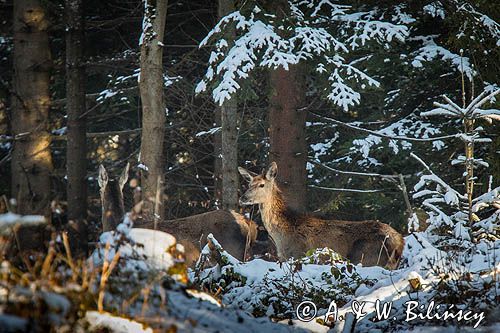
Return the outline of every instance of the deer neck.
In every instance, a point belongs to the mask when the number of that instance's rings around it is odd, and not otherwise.
[[[101,198],[102,204],[102,219],[103,231],[110,231],[115,229],[117,225],[121,223],[125,214],[125,212],[123,200],[123,196],[119,188],[110,187],[104,194]]]
[[[267,201],[269,202],[259,204],[259,209],[261,213],[262,220],[267,230],[271,232],[271,233],[275,230],[279,230],[281,226],[283,226],[289,223],[287,216],[287,208],[281,190],[274,184],[272,191],[271,200]]]

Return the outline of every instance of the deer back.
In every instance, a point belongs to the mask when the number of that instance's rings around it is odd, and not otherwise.
[[[190,266],[198,259],[200,251],[207,241],[207,236],[211,233],[230,254],[241,260],[250,255],[250,247],[256,241],[257,233],[257,224],[238,213],[219,210],[173,220],[160,221],[156,226],[157,230],[163,231],[172,234],[185,248],[187,262]],[[98,179],[101,191],[103,231],[115,230],[117,225],[122,222],[125,214],[122,189],[127,180],[128,170],[128,164],[119,179],[110,179],[104,167],[100,166]],[[131,211],[130,216],[133,221],[139,222],[141,218],[141,212],[142,202],[138,202]],[[152,229],[156,228],[153,222],[141,221],[141,227]]]
[[[255,243],[257,235],[257,227],[256,223],[233,211],[229,211],[218,210],[174,220],[160,221],[157,225],[157,230],[163,231],[174,235],[180,244],[184,245],[186,252],[186,260],[188,265],[192,265],[198,258],[201,250],[207,243],[207,236],[211,233],[223,247],[227,251],[233,256],[240,260],[243,260],[250,255],[250,249],[253,243]],[[144,227],[154,229],[154,223],[147,223]]]

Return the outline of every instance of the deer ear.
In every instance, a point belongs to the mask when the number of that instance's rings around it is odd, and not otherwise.
[[[105,188],[108,182],[108,176],[107,172],[105,168],[102,164],[100,164],[99,169],[98,178],[98,182],[99,186],[101,189]]]
[[[238,167],[238,170],[239,172],[243,177],[245,179],[249,182],[251,182],[253,179],[253,177],[251,173],[247,170],[241,167]]]
[[[273,161],[269,167],[266,173],[266,179],[269,180],[274,180],[277,174],[277,166],[276,162]]]
[[[125,167],[120,176],[119,181],[119,185],[122,190],[123,190],[123,188],[128,179],[128,176],[130,164],[128,162]]]

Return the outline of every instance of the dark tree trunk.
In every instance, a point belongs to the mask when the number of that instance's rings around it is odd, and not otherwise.
[[[12,97],[12,132],[16,138],[13,149],[11,162],[12,170],[12,196],[17,199],[17,212],[21,214],[45,214],[48,210],[50,198],[50,177],[53,167],[50,146],[51,138],[48,129],[48,117],[50,105],[50,90],[49,92],[51,58],[47,31],[49,23],[44,9],[38,0],[15,0],[14,5],[14,93]]]
[[[306,111],[301,109],[304,105],[305,97],[304,77],[299,65],[291,66],[288,71],[281,68],[270,72],[270,84],[271,90],[269,123],[270,121],[270,161],[275,161],[278,165],[278,174],[277,178],[289,206],[294,209],[300,211],[305,210],[307,202],[306,197],[307,175],[306,171],[307,153],[307,148],[305,131]]]
[[[214,149],[214,197],[216,201],[217,206],[220,207],[222,206],[222,193],[223,189],[222,184],[222,129],[219,129],[214,135],[213,139]],[[214,115],[214,127],[222,127],[221,111],[221,107],[216,107]]]
[[[143,210],[144,222],[153,221],[155,217],[162,219],[164,215],[164,208],[157,198],[157,192],[162,193],[161,187],[164,181],[164,168],[165,164],[163,151],[165,130],[166,113],[163,93],[164,85],[162,55],[163,57],[163,42],[167,8],[167,0],[161,1],[146,0],[146,4],[144,16],[145,22],[141,39],[141,52],[140,61],[141,69],[139,85],[142,105],[142,126],[140,160],[144,167],[141,174],[142,196],[144,203]]]
[[[215,141],[216,145],[215,149],[216,157],[215,173],[216,181],[216,195],[218,190],[221,190],[222,208],[228,210],[236,210],[238,207],[238,189],[239,185],[238,162],[238,142],[237,119],[237,110],[238,104],[236,95],[233,95],[231,99],[224,102],[224,105],[220,106],[216,113],[216,117],[220,117],[215,121],[221,125],[221,129],[216,135],[220,136]],[[219,19],[234,11],[235,9],[233,0],[218,0],[218,15]],[[235,38],[235,29],[228,29],[224,37],[230,45]]]
[[[86,157],[87,152],[86,145],[86,120],[84,116],[86,109],[85,84],[85,70],[83,64],[83,57],[84,37],[82,0],[66,0],[65,6],[66,12],[66,84],[68,127],[66,156],[68,184],[67,188],[68,218],[75,230],[75,240],[79,248],[86,251],[87,239],[87,226],[86,222],[87,204]]]
[[[239,185],[238,162],[238,142],[237,119],[237,108],[236,95],[230,100],[225,102],[221,108],[222,120],[222,190],[223,188],[222,199],[223,208],[227,210],[236,210],[238,207],[238,189]]]

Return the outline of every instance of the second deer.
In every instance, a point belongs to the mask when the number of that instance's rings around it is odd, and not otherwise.
[[[176,237],[177,241],[185,247],[187,265],[192,266],[199,257],[201,248],[205,245],[208,234],[212,233],[222,246],[232,255],[241,260],[249,256],[252,245],[256,242],[257,234],[257,225],[254,221],[247,219],[242,215],[233,211],[219,210],[173,220],[160,221],[157,225],[157,229],[171,234]],[[118,179],[110,179],[105,168],[101,165],[99,169],[98,184],[99,182],[102,207],[102,217],[103,231],[110,231],[115,230],[116,226],[122,222],[125,214],[123,195],[123,188],[128,179],[128,164]],[[145,228],[153,229],[155,225],[151,222],[140,225]]]
[[[377,221],[357,221],[323,220],[310,215],[297,213],[288,208],[281,191],[278,186],[275,179],[277,174],[277,165],[274,161],[265,174],[259,175],[252,174],[243,168],[239,168],[239,172],[249,183],[249,189],[240,197],[240,205],[251,205],[258,204],[264,226],[275,243],[279,258],[285,260],[292,257],[302,257],[308,250],[323,247],[328,247],[354,262],[368,266],[379,265],[394,268],[397,264],[402,254],[404,243],[402,235],[388,225]]]

